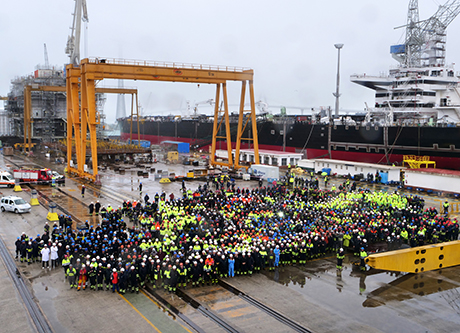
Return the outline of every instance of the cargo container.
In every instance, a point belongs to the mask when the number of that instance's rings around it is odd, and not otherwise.
[[[261,178],[270,182],[279,180],[279,167],[258,164],[254,164],[248,169],[248,173],[254,176]]]
[[[133,140],[130,142],[129,143],[137,146],[138,145],[143,148],[150,148],[151,144],[151,142],[147,140],[140,140],[140,144],[138,140]]]

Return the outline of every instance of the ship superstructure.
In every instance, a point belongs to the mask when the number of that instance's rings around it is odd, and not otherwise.
[[[436,13],[427,20],[419,20],[418,0],[410,0],[407,21],[405,43],[391,46],[390,53],[400,64],[396,67],[391,69],[387,75],[374,76],[360,75],[351,75],[351,81],[371,89],[375,90],[375,105],[368,110],[368,119],[386,126],[397,124],[426,124],[433,125],[437,123],[460,122],[460,73],[455,71],[454,65],[446,65],[446,30],[448,26],[460,12],[460,0],[450,0],[438,9]]]

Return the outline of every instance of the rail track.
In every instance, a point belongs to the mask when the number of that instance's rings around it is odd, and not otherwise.
[[[217,287],[236,295],[244,304],[244,309],[253,308],[252,312],[256,311],[264,313],[272,319],[277,321],[291,331],[303,333],[311,333],[314,332],[296,322],[279,312],[248,295],[220,279]],[[234,333],[243,331],[239,328],[223,316],[210,308],[211,306],[204,301],[201,301],[191,293],[183,289],[177,289],[176,294],[185,302],[190,305],[198,312],[216,324],[226,332]],[[156,291],[147,285],[144,289],[160,302],[164,306],[183,320],[198,332],[203,332],[203,329],[201,328],[188,317],[180,312],[176,307],[167,300],[168,297],[163,297]],[[254,326],[256,325],[260,316],[256,316]],[[242,308],[241,304],[237,307]]]
[[[51,326],[38,305],[34,300],[33,295],[27,287],[15,263],[7,249],[5,244],[0,237],[0,254],[4,262],[11,279],[19,294],[24,304],[31,321],[34,326],[38,332],[43,333],[54,332]]]
[[[219,284],[227,290],[231,292],[240,297],[255,307],[266,313],[280,322],[297,332],[304,333],[312,333],[312,331],[308,329],[296,322],[287,317],[281,313],[264,304],[252,297],[239,290],[233,286],[232,286],[223,280],[219,278]]]

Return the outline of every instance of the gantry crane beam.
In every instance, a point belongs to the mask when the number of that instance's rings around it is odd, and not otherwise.
[[[72,80],[80,80],[81,106],[79,111],[80,117],[80,137],[81,143],[78,147],[77,158],[78,169],[71,169],[70,164],[70,159],[68,159],[68,170],[75,171],[79,176],[98,182],[96,132],[96,126],[99,122],[96,114],[95,101],[96,82],[105,79],[123,79],[191,83],[216,84],[216,98],[211,160],[211,165],[220,165],[232,168],[239,168],[239,155],[241,135],[244,129],[243,125],[239,123],[235,157],[236,162],[233,161],[227,95],[227,81],[242,81],[242,88],[240,114],[240,119],[244,119],[244,112],[250,112],[250,118],[253,124],[253,137],[257,138],[253,81],[253,70],[241,68],[208,66],[186,64],[166,63],[133,62],[104,59],[82,59],[79,69],[71,65],[67,65],[68,98],[72,99],[72,96],[78,96],[78,86],[71,84]],[[218,130],[222,121],[225,121],[228,158],[228,162],[216,162],[215,157],[216,144]],[[93,173],[88,173],[84,168],[84,158],[86,151],[86,140],[89,129]],[[251,110],[243,110],[246,86],[249,82],[249,90]],[[253,139],[255,154],[255,163],[259,163],[258,144],[257,139]],[[221,89],[224,102],[223,110],[219,110],[219,100]],[[68,108],[72,107],[71,99],[67,101]],[[68,131],[68,142],[72,132]],[[73,108],[68,113],[75,112]]]
[[[460,265],[460,240],[435,244],[405,249],[378,253],[370,255],[364,261],[370,266],[377,269],[402,272],[417,273]]]
[[[129,62],[105,59],[83,59],[81,62],[81,74],[86,76],[88,80],[119,79],[147,80],[173,82],[210,83],[211,84],[224,83],[227,81],[246,81],[253,80],[253,70],[249,69],[230,67],[223,67],[203,66],[193,65],[175,64],[140,62]]]

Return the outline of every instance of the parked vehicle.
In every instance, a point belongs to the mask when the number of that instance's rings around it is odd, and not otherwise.
[[[30,212],[31,210],[31,205],[25,201],[25,200],[20,197],[16,196],[9,196],[5,197],[0,198],[0,208],[2,212],[9,211],[13,212],[17,214],[21,213]]]
[[[15,181],[11,174],[8,172],[0,172],[0,185],[9,187],[10,188],[14,187],[15,183]]]
[[[64,183],[65,181],[65,176],[60,174],[56,171],[52,171],[52,177],[54,177],[56,181],[56,183]]]
[[[53,175],[51,170],[47,168],[39,169],[28,168],[26,169],[15,169],[13,173],[15,179],[19,180],[20,183],[36,183],[40,184],[51,183]]]

